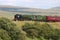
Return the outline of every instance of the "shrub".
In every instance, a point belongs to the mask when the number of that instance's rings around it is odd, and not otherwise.
[[[45,40],[59,40],[60,38],[59,34],[60,36],[60,31],[59,30],[55,30],[53,27],[52,25],[51,27],[51,25],[47,23],[43,24],[37,23],[36,22],[33,24],[26,23],[22,28],[24,32],[25,31],[26,32],[28,37],[32,38],[36,38],[41,39],[42,37],[42,40],[44,39]]]
[[[3,40],[11,40],[11,37],[9,36],[7,31],[2,29],[0,29],[0,39]]]
[[[39,30],[40,29],[35,26],[37,26],[35,22],[35,24],[31,24],[27,23],[22,27],[23,31],[25,31],[27,34],[27,36],[33,38],[38,37]]]
[[[8,19],[6,18],[0,18],[0,39],[3,40],[23,40],[21,39],[26,40],[21,36],[23,36],[20,30],[18,30],[20,29],[15,26],[17,25]]]

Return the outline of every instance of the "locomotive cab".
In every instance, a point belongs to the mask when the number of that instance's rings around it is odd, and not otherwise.
[[[22,17],[20,14],[16,14],[14,17],[15,22],[17,20],[21,20],[21,16]]]

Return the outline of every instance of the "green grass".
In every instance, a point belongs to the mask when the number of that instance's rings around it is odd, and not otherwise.
[[[13,18],[16,13],[10,12],[8,12],[0,11],[0,17],[5,17],[11,20],[16,24],[19,29],[21,29],[21,28],[25,23],[29,23],[32,24],[36,22],[34,21],[13,21]],[[46,22],[49,24],[54,27],[51,28],[55,27],[53,28],[59,28],[60,30],[60,22]],[[36,38],[32,39],[27,37],[26,36],[26,40],[39,40]],[[41,24],[47,23],[45,22],[37,22]],[[25,32],[23,31],[22,31],[23,33]]]
[[[20,29],[25,23],[31,23],[32,24],[36,22],[34,21],[14,21],[14,24],[15,22]],[[46,22],[55,28],[59,28],[60,30],[60,22]],[[41,24],[47,23],[45,22],[37,22]]]
[[[0,17],[5,17],[11,20],[13,20],[15,14],[17,14],[17,12],[15,13],[16,12],[12,12],[0,11]],[[24,25],[26,23],[34,23],[34,21],[12,21],[16,23],[18,27],[20,27]],[[48,22],[49,24],[56,28],[60,28],[60,22]],[[44,22],[38,22],[41,24],[46,23]]]

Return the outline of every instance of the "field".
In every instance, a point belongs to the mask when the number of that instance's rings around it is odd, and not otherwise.
[[[12,12],[0,11],[0,17],[4,17],[9,19],[17,25],[16,27],[18,27],[22,34],[23,34],[25,34],[20,37],[24,39],[24,35],[25,35],[26,36],[26,40],[38,40],[38,38],[34,38],[34,39],[27,37],[26,34],[29,34],[27,33],[26,32],[26,31],[21,30],[23,25],[27,23],[28,23],[32,24],[36,22],[40,24],[45,24],[46,23],[50,24],[52,28],[55,28],[60,29],[60,22],[46,22],[34,21],[13,21],[14,17],[14,16],[16,13],[21,14],[21,13],[16,12]],[[37,25],[36,27],[38,28]],[[32,32],[33,33],[36,31]],[[40,25],[39,24],[39,26],[40,26]],[[46,29],[47,29],[47,28],[46,27]],[[49,29],[50,29],[50,28],[49,27]],[[33,31],[33,30],[32,29],[32,31]],[[52,31],[52,33],[53,33],[53,32]]]
[[[0,11],[0,17],[5,17],[11,20],[17,24],[17,26],[21,27],[23,25],[26,23],[34,23],[34,21],[13,21],[14,15],[17,13],[13,12],[12,12]],[[46,22],[49,24],[55,27],[56,28],[60,28],[60,22]],[[37,22],[41,24],[46,23],[44,22]],[[20,13],[19,12],[19,14],[20,14]]]
[[[22,27],[22,25],[24,25],[26,23],[32,23],[32,24],[36,22],[34,21],[14,21],[17,25],[18,27]],[[55,28],[60,28],[60,22],[46,22]],[[41,24],[47,23],[45,22],[37,22]]]

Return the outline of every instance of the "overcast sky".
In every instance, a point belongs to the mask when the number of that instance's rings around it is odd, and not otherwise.
[[[43,8],[44,9],[53,7],[60,6],[60,0],[0,0],[0,5],[7,5],[20,6],[25,7],[38,8]]]

